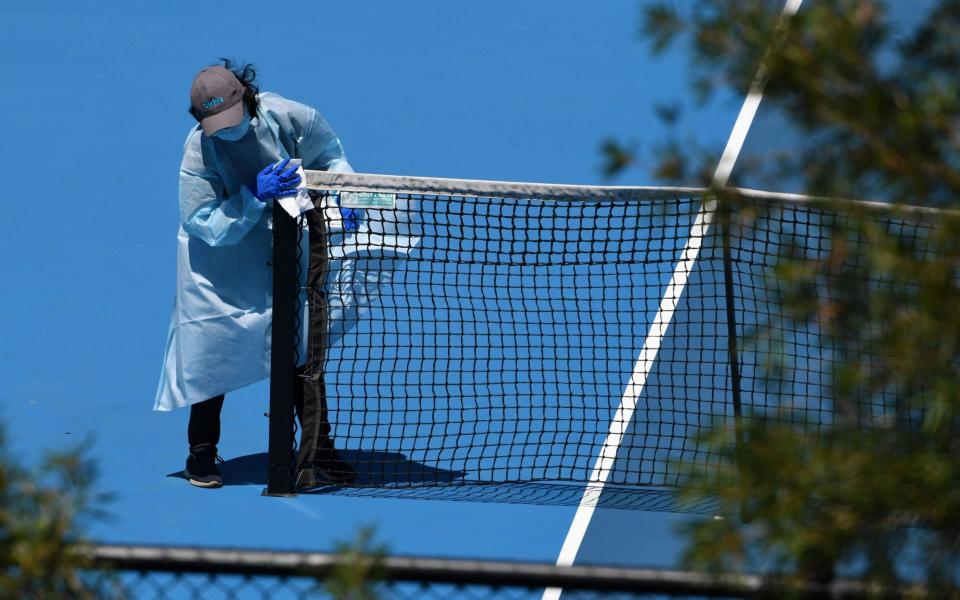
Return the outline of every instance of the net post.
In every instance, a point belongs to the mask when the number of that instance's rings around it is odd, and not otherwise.
[[[730,198],[730,192],[721,189],[716,191],[717,195],[722,243],[723,266],[727,325],[729,365],[731,384],[731,394],[733,407],[736,448],[736,456],[744,449],[744,437],[742,427],[742,412],[740,376],[738,352],[738,341],[735,298],[735,290],[733,277],[731,241],[731,226],[732,208]],[[747,503],[743,500],[740,507],[740,517],[742,522],[748,523],[752,520]]]
[[[299,285],[297,270],[298,222],[275,203],[273,213],[273,308],[272,312],[269,433],[267,487],[262,494],[269,496],[288,496],[294,494],[293,478],[294,410],[293,403],[296,380],[296,320]]]
[[[735,290],[733,279],[731,242],[731,220],[732,208],[729,197],[729,193],[722,190],[718,192],[718,207],[720,219],[722,243],[724,282],[728,340],[729,367],[731,380],[731,392],[738,448],[742,446],[743,442],[741,427],[742,412],[740,378],[738,354]]]

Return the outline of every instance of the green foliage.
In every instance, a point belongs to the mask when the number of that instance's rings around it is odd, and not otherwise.
[[[683,31],[684,27],[681,19],[673,5],[655,4],[647,7],[644,22],[641,28],[641,35],[649,39],[652,49],[656,52],[661,52],[669,46],[675,37]]]
[[[374,530],[368,527],[360,530],[355,540],[349,543],[341,542],[337,544],[336,551],[342,562],[325,582],[326,589],[335,600],[375,600],[380,597],[378,590],[378,582],[382,577],[382,562],[386,554],[386,546],[374,542]]]
[[[81,447],[71,452],[50,454],[35,472],[29,472],[15,461],[0,431],[0,597],[32,599],[97,598],[97,590],[80,579],[79,571],[89,566],[78,531],[86,520],[101,516],[94,507],[102,504],[108,498],[93,491],[96,472],[94,465],[86,456],[87,448]]]
[[[875,211],[836,201],[820,204],[827,241],[822,251],[808,252],[802,235],[782,237],[779,257],[768,273],[777,315],[756,328],[753,350],[765,353],[773,410],[733,425],[721,423],[705,442],[722,449],[728,461],[708,470],[727,518],[690,524],[687,560],[692,566],[725,571],[762,571],[781,575],[786,581],[827,583],[842,573],[863,578],[879,598],[901,589],[916,597],[960,597],[960,233],[960,123],[960,1],[941,0],[910,37],[893,39],[883,3],[876,0],[821,0],[806,2],[797,16],[782,20],[783,0],[703,0],[681,15],[666,1],[646,9],[641,30],[655,52],[686,41],[693,62],[692,90],[706,97],[720,89],[744,93],[754,81],[765,85],[765,110],[775,109],[788,127],[803,134],[799,145],[786,152],[754,157],[737,169],[772,185],[785,176],[802,179],[808,192],[818,196],[867,198],[947,209],[932,216],[896,209],[878,219]],[[783,364],[774,355],[793,331],[815,332],[819,351],[834,361],[826,405],[832,408],[832,424],[802,426],[803,417],[781,391],[793,383],[795,365]],[[659,176],[673,184],[678,176],[691,177],[703,154],[675,142],[660,156]],[[736,195],[720,191],[734,205],[735,227],[747,237],[764,210],[738,205]]]
[[[746,421],[740,433],[749,441],[738,446],[733,429],[717,429],[712,441],[725,450],[730,464],[719,473],[719,499],[731,518],[700,522],[687,527],[690,542],[686,554],[687,563],[697,568],[727,572],[764,571],[785,576],[788,582],[829,583],[845,565],[878,589],[889,590],[903,585],[896,568],[908,566],[925,575],[925,584],[940,598],[957,592],[949,577],[955,576],[957,562],[956,539],[960,514],[956,486],[960,472],[957,462],[929,448],[915,448],[905,452],[904,440],[896,440],[889,430],[804,432],[768,420]]]
[[[708,95],[719,88],[746,92],[762,64],[765,105],[775,104],[791,125],[804,132],[807,143],[789,156],[754,166],[773,182],[785,173],[804,175],[810,193],[840,197],[884,197],[914,204],[951,205],[960,189],[958,137],[960,106],[960,43],[957,39],[960,5],[956,0],[942,0],[919,29],[907,41],[894,41],[885,18],[884,4],[876,0],[820,0],[806,3],[801,11],[786,23],[780,18],[783,2],[767,0],[709,0],[695,3],[690,14],[670,16],[670,21],[681,26],[662,27],[664,11],[675,11],[670,3],[657,4],[646,10],[642,29],[656,51],[689,40],[693,67],[692,88]]]
[[[620,172],[632,164],[635,159],[636,149],[624,147],[614,140],[611,139],[604,142],[601,146],[601,153],[604,159],[602,169],[604,175],[610,177]]]

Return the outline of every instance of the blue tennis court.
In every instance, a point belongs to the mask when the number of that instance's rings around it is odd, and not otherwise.
[[[2,158],[10,170],[34,175],[10,182],[1,209],[5,321],[0,372],[0,414],[15,451],[33,461],[45,449],[64,449],[87,440],[101,470],[99,489],[113,493],[106,520],[89,524],[89,534],[97,541],[325,550],[370,525],[393,553],[556,562],[565,547],[575,549],[575,563],[674,567],[681,547],[676,526],[712,515],[710,503],[679,504],[670,491],[670,460],[697,456],[683,432],[728,409],[720,392],[728,387],[725,362],[710,353],[727,346],[714,274],[719,248],[706,243],[684,270],[688,277],[674,309],[611,465],[609,481],[648,484],[637,491],[610,484],[595,496],[585,518],[581,480],[589,476],[685,252],[702,206],[699,201],[643,203],[575,215],[489,201],[489,213],[468,215],[467,224],[509,223],[494,240],[452,231],[452,223],[424,233],[411,252],[423,262],[392,271],[382,254],[353,255],[352,275],[376,273],[370,300],[332,342],[329,382],[336,435],[345,440],[348,459],[394,465],[365,475],[396,480],[400,471],[464,482],[457,487],[324,490],[291,498],[261,497],[266,481],[268,386],[265,381],[229,395],[223,417],[223,490],[191,489],[180,476],[186,454],[186,412],[151,413],[174,284],[177,163],[190,118],[186,113],[189,78],[197,68],[226,53],[251,60],[262,68],[263,87],[315,104],[336,129],[359,172],[587,184],[610,184],[600,173],[600,143],[618,135],[646,147],[668,133],[652,116],[657,105],[677,101],[683,108],[683,126],[720,156],[741,111],[743,97],[726,98],[701,106],[689,98],[685,57],[680,51],[655,59],[636,37],[637,2],[622,0],[588,8],[577,2],[498,2],[453,6],[437,1],[404,8],[384,0],[357,7],[345,2],[301,9],[300,22],[317,24],[278,43],[275,35],[237,40],[259,5],[243,2],[232,16],[178,4],[144,10],[114,1],[81,10],[50,1],[3,10],[0,75],[20,96],[25,118],[10,119]],[[532,266],[510,262],[579,243],[625,249],[646,257],[626,276],[605,266]],[[201,18],[224,19],[222,27],[200,37],[187,25]],[[652,176],[643,166],[613,183],[648,184]],[[778,130],[761,119],[744,146]],[[514,407],[502,419],[483,404],[492,400]],[[526,429],[535,420],[565,424],[545,433]],[[416,210],[449,215],[451,206],[433,201]],[[487,265],[457,259],[466,252],[492,255]],[[698,339],[709,340],[701,354],[683,355]],[[493,305],[494,289],[507,290],[507,304]],[[63,106],[63,88],[83,90]],[[566,546],[575,523],[581,526],[575,546]],[[576,218],[589,218],[597,227],[571,225]],[[690,362],[713,369],[684,369]]]

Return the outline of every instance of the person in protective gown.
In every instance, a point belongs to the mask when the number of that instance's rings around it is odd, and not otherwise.
[[[301,181],[289,159],[301,159],[305,169],[353,172],[337,136],[317,110],[272,93],[260,93],[254,83],[255,72],[249,64],[236,68],[227,60],[224,65],[205,68],[192,80],[190,112],[199,123],[187,135],[179,175],[179,211],[177,289],[154,410],[166,411],[190,405],[188,432],[189,453],[184,474],[192,485],[217,488],[223,484],[216,465],[224,394],[269,377],[272,306],[272,214],[274,199],[294,194]],[[313,487],[319,478],[332,483],[350,483],[356,478],[352,467],[341,459],[331,442],[321,371],[310,381],[297,377],[295,407],[301,426],[301,446],[297,461],[300,487]],[[356,223],[356,214],[343,208],[345,222]]]

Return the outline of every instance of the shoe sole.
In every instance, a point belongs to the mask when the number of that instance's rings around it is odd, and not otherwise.
[[[222,482],[203,482],[191,479],[190,478],[189,483],[194,486],[197,487],[210,489],[211,488],[218,488],[223,486]]]
[[[195,479],[187,475],[188,482],[192,485],[196,487],[208,489],[213,488],[217,488],[222,487],[223,484],[222,481],[209,481],[207,482]]]

